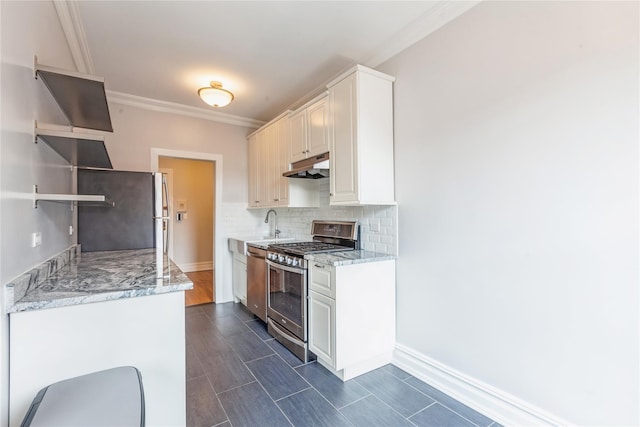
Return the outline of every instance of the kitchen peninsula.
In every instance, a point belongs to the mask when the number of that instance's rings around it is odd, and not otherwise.
[[[80,253],[79,246],[73,246],[5,286],[5,301],[10,320],[10,426],[19,425],[33,398],[40,389],[54,382],[92,372],[119,366],[135,366],[140,370],[144,389],[147,425],[167,424],[180,425],[185,423],[185,358],[184,291],[192,288],[192,283],[172,261],[164,257],[164,278],[156,278],[156,249]]]

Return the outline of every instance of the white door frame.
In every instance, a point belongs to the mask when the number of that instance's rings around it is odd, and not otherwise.
[[[222,254],[225,247],[223,227],[221,211],[222,207],[223,160],[223,156],[219,154],[186,151],[157,148],[151,148],[150,165],[152,171],[157,172],[159,163],[159,157],[171,157],[196,160],[206,160],[215,162],[215,184],[214,225],[213,223],[215,237],[213,250],[214,252],[214,293],[215,301],[219,303],[233,300],[232,290],[225,287],[223,281],[223,261]]]

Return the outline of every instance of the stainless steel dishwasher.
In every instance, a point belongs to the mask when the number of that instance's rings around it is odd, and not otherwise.
[[[265,258],[266,254],[266,250],[247,244],[247,308],[258,317],[265,322],[267,321],[266,284],[266,263]]]

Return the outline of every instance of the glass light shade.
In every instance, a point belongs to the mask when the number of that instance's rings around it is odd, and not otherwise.
[[[222,88],[222,84],[218,82],[211,82],[211,87],[202,88],[198,90],[198,94],[205,103],[214,107],[223,107],[227,105],[234,99],[234,95],[229,91]]]

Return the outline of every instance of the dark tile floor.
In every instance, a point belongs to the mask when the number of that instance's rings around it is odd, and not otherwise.
[[[461,426],[500,427],[497,423],[394,366],[388,365],[344,383],[317,363],[303,364],[285,348],[267,334],[264,324],[247,311],[241,304],[226,303],[195,306],[186,308],[187,356],[187,426],[192,427],[231,426],[368,426]]]

